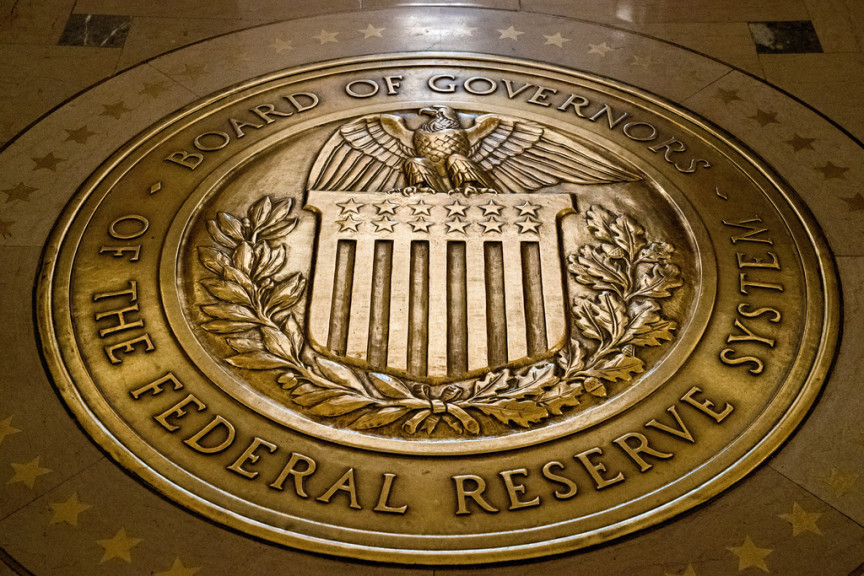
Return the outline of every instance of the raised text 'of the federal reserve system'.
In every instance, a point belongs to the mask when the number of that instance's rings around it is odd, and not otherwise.
[[[88,433],[118,462],[166,497],[231,528],[275,543],[331,554],[398,563],[476,563],[534,557],[593,545],[661,522],[721,492],[753,469],[791,434],[817,396],[837,343],[839,313],[836,281],[826,243],[796,196],[766,165],[718,128],[651,94],[588,74],[507,59],[440,55],[357,59],[269,75],[218,93],[160,122],[106,161],[69,204],[47,245],[37,293],[39,331],[48,364],[59,392]]]

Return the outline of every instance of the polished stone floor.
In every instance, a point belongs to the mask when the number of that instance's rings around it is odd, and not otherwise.
[[[463,571],[493,574],[666,575],[774,574],[793,575],[864,575],[864,392],[860,385],[864,359],[864,194],[864,2],[857,0],[529,0],[478,0],[469,2],[226,0],[167,2],[147,0],[0,0],[0,217],[0,445],[0,574],[42,575],[432,573],[431,569],[386,567],[327,558],[271,546],[222,529],[179,510],[122,473],[77,428],[63,408],[42,369],[33,329],[32,290],[42,247],[58,213],[77,187],[105,157],[154,121],[210,93],[247,78],[299,64],[360,54],[452,50],[517,56],[607,75],[670,99],[723,127],[772,164],[803,198],[825,232],[835,256],[843,291],[844,325],[840,351],[822,397],[804,425],[778,454],[730,491],[674,521],[605,546],[544,560]]]

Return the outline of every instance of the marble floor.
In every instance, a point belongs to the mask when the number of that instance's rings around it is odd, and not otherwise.
[[[101,575],[464,573],[701,576],[727,574],[864,575],[864,393],[859,380],[864,366],[864,190],[864,2],[857,0],[694,0],[684,3],[665,0],[487,0],[439,2],[400,0],[199,0],[180,3],[148,0],[0,0],[0,308],[5,352],[0,361],[0,574]],[[345,561],[271,546],[222,529],[183,512],[123,474],[78,429],[63,408],[42,370],[33,330],[32,293],[42,247],[58,213],[78,186],[104,158],[154,121],[206,95],[243,80],[287,67],[350,55],[427,50],[494,53],[548,62],[611,76],[672,100],[722,126],[778,169],[803,198],[825,232],[836,259],[843,293],[843,338],[831,375],[816,408],[793,438],[775,456],[730,491],[674,521],[603,546],[543,560],[469,569],[396,567]]]

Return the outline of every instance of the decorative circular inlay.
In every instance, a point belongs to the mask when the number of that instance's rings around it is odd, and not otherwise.
[[[69,204],[47,245],[38,292],[38,322],[46,357],[61,394],[85,428],[117,461],[174,501],[241,531],[276,542],[331,554],[407,563],[469,563],[530,557],[587,546],[658,523],[717,494],[751,470],[792,434],[818,393],[836,344],[840,311],[832,260],[821,234],[794,193],[765,163],[713,125],[649,93],[589,74],[504,58],[445,55],[357,58],[269,75],[214,95],[156,124],[105,162]]]

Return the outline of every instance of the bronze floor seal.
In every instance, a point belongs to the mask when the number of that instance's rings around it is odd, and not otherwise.
[[[501,57],[425,55],[345,60],[266,76],[214,95],[155,125],[107,161],[80,190],[61,218],[46,250],[38,297],[38,320],[45,353],[56,383],[81,424],[118,462],[176,502],[238,530],[279,543],[333,554],[406,563],[470,563],[531,557],[592,545],[655,524],[714,496],[753,469],[791,434],[818,394],[838,340],[839,306],[833,263],[819,231],[792,191],[759,159],[717,128],[665,100],[605,78]]]

